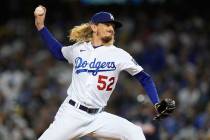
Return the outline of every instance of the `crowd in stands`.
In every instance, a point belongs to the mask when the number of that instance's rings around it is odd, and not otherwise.
[[[64,45],[71,45],[68,41],[68,30],[74,26],[88,21],[90,16],[95,12],[101,10],[110,10],[115,16],[115,17],[123,22],[123,28],[116,32],[116,40],[115,45],[129,52],[135,59],[155,81],[160,99],[169,98],[176,100],[177,108],[173,115],[159,122],[152,120],[155,114],[155,110],[151,102],[140,84],[131,76],[125,72],[121,73],[118,83],[106,109],[107,111],[126,118],[143,128],[147,140],[206,140],[210,139],[210,49],[210,24],[208,19],[198,14],[190,13],[192,14],[181,13],[177,10],[172,12],[168,9],[163,9],[155,8],[153,10],[145,8],[120,6],[111,6],[107,9],[100,7],[83,6],[72,4],[72,6],[65,6],[65,1],[60,1],[62,7],[56,7],[54,12],[52,6],[49,6],[46,19],[46,25],[56,38]],[[44,45],[34,25],[33,9],[28,13],[2,21],[0,25],[0,140],[34,140],[41,135],[53,120],[58,108],[67,95],[66,91],[71,81],[72,66],[65,62],[60,62],[53,57]],[[82,138],[82,140],[96,140],[96,138],[87,137]]]

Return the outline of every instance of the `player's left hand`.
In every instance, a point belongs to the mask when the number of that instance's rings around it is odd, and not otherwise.
[[[163,100],[159,103],[155,104],[155,108],[158,113],[153,119],[154,120],[161,120],[167,117],[172,113],[173,113],[176,107],[175,102],[174,100],[167,98]]]

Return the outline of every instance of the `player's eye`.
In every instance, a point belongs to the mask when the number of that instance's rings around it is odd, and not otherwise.
[[[114,24],[112,23],[103,23],[108,27],[112,26],[114,29]]]

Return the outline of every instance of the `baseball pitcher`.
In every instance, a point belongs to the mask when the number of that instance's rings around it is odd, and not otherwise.
[[[157,116],[153,119],[161,119],[166,117],[175,110],[175,102],[170,99],[166,99],[160,102],[155,85],[150,75],[145,72],[142,67],[135,62],[131,55],[122,49],[115,46],[114,41],[115,29],[119,28],[123,25],[118,21],[116,21],[111,13],[107,12],[100,12],[95,14],[91,17],[90,22],[75,26],[71,31],[69,35],[69,40],[74,41],[75,44],[68,46],[62,46],[53,36],[48,30],[44,24],[46,13],[46,8],[42,6],[39,6],[39,12],[34,11],[35,19],[35,25],[47,47],[54,57],[59,60],[68,62],[68,63],[73,65],[72,81],[67,91],[68,96],[63,102],[48,129],[40,136],[39,140],[66,140],[78,138],[88,135],[95,137],[116,139],[125,140],[145,140],[145,137],[141,128],[121,117],[109,113],[103,110],[107,103],[113,90],[114,90],[120,72],[125,70],[140,82],[154,106],[157,112]]]

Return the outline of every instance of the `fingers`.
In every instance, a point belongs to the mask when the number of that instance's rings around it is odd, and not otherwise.
[[[41,5],[40,5],[36,7],[34,11],[34,16],[36,17],[45,16],[46,12],[47,11],[45,7]]]
[[[40,29],[44,28],[45,24],[44,26],[46,11],[47,11],[45,7],[41,5],[40,5],[36,7],[34,12],[35,20],[35,24],[38,30],[42,30]]]

